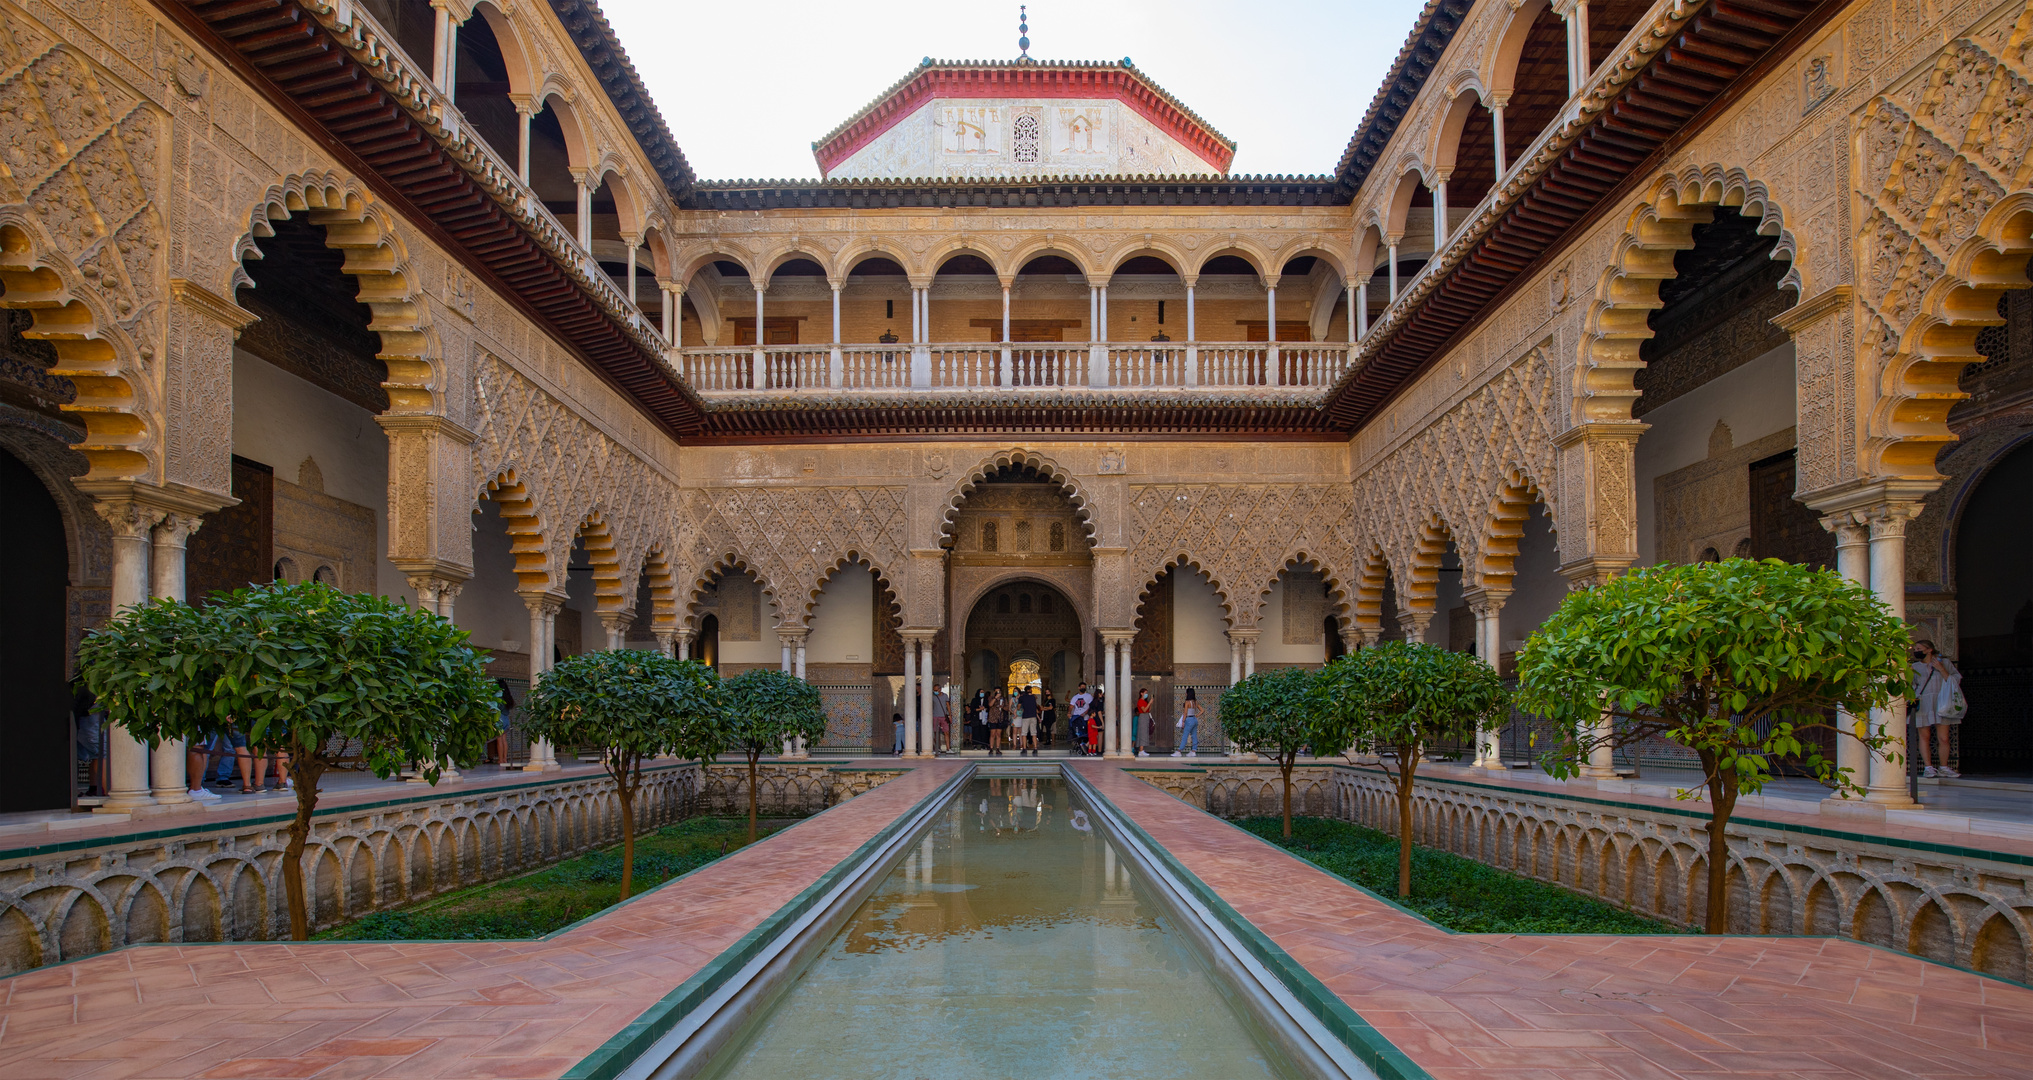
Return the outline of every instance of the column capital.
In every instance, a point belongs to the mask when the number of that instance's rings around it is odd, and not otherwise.
[[[566,597],[560,594],[549,592],[534,593],[530,592],[519,592],[518,594],[532,615],[555,616],[564,606]]]
[[[1226,631],[1226,636],[1232,641],[1238,643],[1245,643],[1257,641],[1261,633],[1261,629],[1257,627],[1243,627],[1241,628],[1232,628]]]
[[[1498,613],[1513,592],[1510,588],[1494,586],[1482,586],[1463,590],[1463,599],[1477,616],[1484,617]]]
[[[455,599],[463,589],[465,576],[447,577],[424,574],[413,574],[406,577],[406,582],[418,595],[420,602],[427,599],[431,601]]]
[[[1502,109],[1506,107],[1512,95],[1513,90],[1491,91],[1484,99],[1484,104],[1493,109]]]
[[[200,529],[203,519],[200,515],[179,512],[166,512],[159,523],[152,528],[153,543],[162,546],[185,547],[189,537]]]
[[[412,588],[421,588],[419,581],[433,582],[453,586],[463,585],[472,575],[472,568],[458,564],[436,559],[420,560],[403,559],[390,561],[398,570],[402,571]]]
[[[1626,571],[1636,560],[1635,556],[1591,556],[1564,564],[1559,569],[1560,574],[1567,579],[1569,591],[1580,591],[1600,585]]]
[[[928,644],[932,642],[939,631],[935,629],[906,629],[898,631],[899,636],[904,642],[913,644],[922,643]]]
[[[1804,300],[1769,320],[1774,325],[1791,335],[1797,334],[1803,329],[1829,316],[1847,309],[1853,296],[1853,286],[1844,284],[1834,286]]]
[[[810,628],[805,626],[784,626],[775,629],[775,633],[780,642],[794,645],[803,641],[807,638],[810,632]]]
[[[1434,617],[1435,612],[1412,609],[1400,609],[1397,617],[1400,628],[1405,634],[1408,641],[1422,641]]]
[[[434,414],[382,414],[375,417],[376,422],[390,435],[441,435],[460,443],[470,445],[478,439],[477,434],[447,417]]]
[[[167,515],[165,511],[133,501],[122,500],[118,501],[96,501],[92,508],[108,525],[115,539],[148,541],[152,531]]]
[[[1123,644],[1132,643],[1137,635],[1137,631],[1133,629],[1100,629],[1098,632],[1104,642],[1114,644]]]
[[[610,631],[619,633],[624,632],[632,625],[635,620],[636,613],[631,610],[612,610],[599,613],[598,617],[603,626]]]
[[[1899,478],[1864,479],[1822,489],[1798,498],[1802,503],[1823,516],[1824,522],[1847,515],[1854,522],[1867,524],[1881,517],[1903,515],[1909,519],[1920,513],[1926,497],[1938,488],[1943,478]]]

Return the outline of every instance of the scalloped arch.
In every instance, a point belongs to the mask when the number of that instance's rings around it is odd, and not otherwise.
[[[2020,190],[2001,199],[1980,221],[1975,233],[1952,253],[1941,275],[1922,294],[1918,312],[1899,338],[1877,374],[1879,399],[1871,413],[1865,446],[1867,474],[1936,478],[1942,476],[1934,463],[1942,447],[1958,438],[1947,424],[1950,408],[1968,395],[1959,389],[1958,379],[1965,366],[1983,359],[1974,345],[1979,331],[1999,323],[1996,307],[2006,292],[2033,287],[2027,275],[2028,260],[2033,257],[2033,191]]]
[[[1330,610],[1339,625],[1347,625],[1356,606],[1346,576],[1334,568],[1328,560],[1304,546],[1294,546],[1279,561],[1269,580],[1251,598],[1251,611],[1247,620],[1241,625],[1259,625],[1263,607],[1271,590],[1287,571],[1295,566],[1308,567],[1321,574],[1327,592]]]
[[[783,609],[778,605],[776,589],[756,564],[729,547],[719,551],[704,561],[686,592],[676,623],[681,629],[691,623],[692,613],[707,590],[711,588],[717,579],[731,572],[744,573],[756,580],[766,601],[778,610],[780,623]]]
[[[1233,605],[1229,597],[1227,584],[1218,576],[1211,560],[1203,560],[1184,548],[1169,550],[1162,561],[1141,571],[1142,582],[1132,604],[1133,613],[1139,613],[1159,577],[1169,571],[1187,569],[1199,574],[1208,581],[1224,614],[1232,621]],[[1132,620],[1142,617],[1138,614]]]
[[[1509,589],[1514,584],[1516,573],[1515,565],[1532,505],[1544,503],[1540,485],[1520,467],[1514,466],[1501,481],[1490,501],[1484,525],[1477,582],[1481,587]],[[1548,507],[1547,513],[1550,520],[1552,510]]]
[[[0,299],[0,307],[29,310],[34,323],[23,336],[51,344],[59,359],[49,373],[71,379],[77,391],[75,400],[60,407],[84,423],[85,439],[73,447],[90,465],[83,479],[153,479],[161,468],[159,434],[146,419],[155,413],[155,399],[140,350],[77,271],[21,207],[0,208]]]
[[[512,466],[503,470],[485,484],[476,498],[495,501],[510,543],[510,550],[520,593],[545,593],[551,589],[551,574],[544,526],[533,495]]]
[[[888,596],[888,613],[901,625],[902,607],[900,592],[895,580],[874,555],[855,549],[849,549],[842,552],[821,570],[800,613],[800,622],[808,622],[821,599],[825,588],[835,574],[851,564],[866,567],[874,577],[880,592],[874,602],[880,607],[884,602],[883,597]]]
[[[1655,180],[1648,198],[1633,210],[1610,263],[1599,278],[1583,334],[1571,415],[1579,422],[1628,422],[1638,393],[1634,375],[1645,366],[1640,357],[1640,344],[1653,336],[1648,316],[1660,307],[1659,284],[1676,276],[1674,256],[1693,247],[1692,228],[1712,221],[1716,210],[1726,208],[1759,220],[1759,234],[1779,237],[1772,258],[1786,257],[1793,265],[1779,286],[1802,290],[1796,239],[1785,226],[1780,205],[1771,198],[1763,182],[1750,177],[1743,169],[1709,165],[1666,174]]]
[[[944,540],[952,535],[959,509],[969,495],[992,474],[1004,468],[1033,468],[1058,486],[1074,505],[1090,545],[1096,539],[1097,527],[1088,495],[1072,474],[1052,460],[1034,451],[1017,448],[990,455],[978,463],[955,484],[943,504],[938,537]]]
[[[289,177],[268,189],[249,213],[247,229],[234,245],[235,260],[224,295],[230,298],[236,289],[255,285],[243,266],[244,258],[262,258],[258,240],[274,236],[273,221],[290,219],[300,213],[325,230],[327,246],[346,255],[341,271],[357,281],[359,301],[371,310],[369,330],[377,334],[382,349],[376,354],[388,370],[383,386],[389,397],[389,415],[441,413],[445,380],[440,360],[441,352],[428,316],[427,302],[392,215],[335,172],[325,171]]]

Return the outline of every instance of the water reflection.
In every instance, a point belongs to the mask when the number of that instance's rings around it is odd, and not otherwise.
[[[1284,1076],[1142,895],[1130,867],[1094,830],[1070,788],[1057,779],[983,778],[971,782],[779,1004],[713,1075],[732,1077],[1201,1077],[1246,1078]]]

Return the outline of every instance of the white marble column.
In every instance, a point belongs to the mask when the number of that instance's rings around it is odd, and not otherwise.
[[[1397,241],[1394,237],[1389,243],[1387,249],[1389,284],[1388,296],[1389,302],[1394,303],[1397,298],[1399,289]]]
[[[201,519],[194,515],[169,512],[152,530],[151,571],[151,592],[155,598],[186,600],[186,562],[188,537],[200,528]],[[166,740],[153,747],[150,753],[151,794],[158,804],[190,803],[187,769],[186,744],[181,740]]]
[[[769,388],[769,378],[765,348],[766,336],[765,303],[765,290],[760,284],[754,288],[755,304],[755,330],[752,357],[752,389],[762,390]]]
[[[1357,286],[1354,313],[1357,329],[1357,340],[1367,336],[1368,330],[1368,298],[1367,293],[1368,279],[1364,278]]]
[[[1449,232],[1447,197],[1447,181],[1445,173],[1441,173],[1432,188],[1433,207],[1434,249],[1436,254],[1444,249]]]
[[[920,644],[922,651],[920,666],[922,681],[918,693],[918,710],[920,734],[919,742],[923,756],[933,756],[936,750],[936,718],[934,714],[933,699],[936,688],[934,654],[934,637],[928,634],[921,639]]]
[[[1116,647],[1119,651],[1118,678],[1122,688],[1121,695],[1116,711],[1117,738],[1116,743],[1120,756],[1131,757],[1135,755],[1135,746],[1130,736],[1136,690],[1131,661],[1133,646],[1133,635],[1125,634],[1116,640]]]
[[[1119,699],[1117,679],[1117,652],[1113,637],[1103,634],[1103,668],[1102,683],[1104,691],[1106,708],[1101,719],[1104,757],[1117,757],[1120,752],[1117,727],[1115,720],[1119,707]]]
[[[1236,630],[1229,630],[1227,634],[1231,650],[1230,661],[1229,682],[1231,686],[1241,681],[1242,677],[1242,637]]]
[[[591,198],[592,192],[588,185],[586,169],[571,169],[576,185],[576,199],[575,228],[576,238],[582,250],[590,254],[591,232]]]
[[[674,632],[674,657],[681,660],[690,658],[690,645],[695,633],[692,629],[681,629]]]
[[[94,503],[95,509],[110,527],[112,552],[111,609],[115,614],[146,601],[149,592],[151,535],[154,526],[164,518],[164,512],[127,501]],[[107,724],[108,751],[108,794],[96,812],[123,813],[155,804],[149,784],[149,749],[122,726]]]
[[[1884,503],[1868,511],[1868,563],[1872,590],[1897,619],[1904,620],[1906,615],[1905,526],[1921,510],[1918,501]],[[1871,722],[1874,731],[1892,740],[1887,750],[1871,754],[1867,800],[1891,807],[1916,807],[1907,783],[1907,702],[1899,696],[1888,706],[1872,710]]]
[[[524,603],[531,615],[529,674],[531,690],[539,684],[543,674],[551,668],[555,639],[555,621],[558,613],[563,607],[563,599],[549,594],[523,594]],[[551,771],[562,768],[555,756],[555,748],[546,740],[531,740],[529,758],[524,770],[534,772]]]
[[[517,175],[520,182],[527,187],[529,182],[530,130],[536,104],[526,95],[511,94],[511,98],[515,103],[518,121]]]
[[[1500,613],[1510,590],[1486,587],[1465,590],[1464,597],[1476,618],[1476,651],[1478,658],[1500,673]],[[1501,758],[1501,738],[1508,716],[1500,718],[1479,733],[1475,767],[1500,770],[1505,768]]]
[[[605,612],[599,617],[604,629],[607,650],[619,650],[626,647],[626,632],[634,620],[633,612]]]
[[[1255,645],[1261,631],[1259,627],[1230,629],[1228,633],[1231,644],[1231,684],[1254,675]],[[1228,748],[1228,754],[1232,759],[1240,761],[1254,761],[1259,759],[1257,754],[1237,748],[1231,738]]]
[[[1501,95],[1492,95],[1489,106],[1492,118],[1494,159],[1495,174],[1492,183],[1499,183],[1507,170],[1505,139],[1504,115],[1508,97],[1508,92]]]
[[[1849,512],[1822,518],[1822,525],[1836,534],[1836,569],[1843,578],[1870,587],[1871,581],[1869,521]],[[1845,770],[1851,783],[1868,788],[1871,781],[1872,756],[1867,746],[1858,739],[1839,734],[1836,739],[1836,762],[1838,769]],[[1839,709],[1836,726],[1843,732],[1856,732],[1862,719]]]
[[[917,710],[918,659],[919,651],[915,635],[901,635],[904,652],[904,680],[901,694],[903,722],[905,727],[904,752],[905,757],[921,757],[918,735]]]

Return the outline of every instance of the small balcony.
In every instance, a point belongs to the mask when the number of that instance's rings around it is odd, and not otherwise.
[[[1271,390],[1324,392],[1344,376],[1352,346],[1326,342],[1146,343],[1075,344],[914,344],[690,347],[670,351],[672,365],[695,391],[709,401],[720,395],[786,394],[840,391],[883,393],[1054,390],[1113,391],[1196,390],[1246,396]]]

